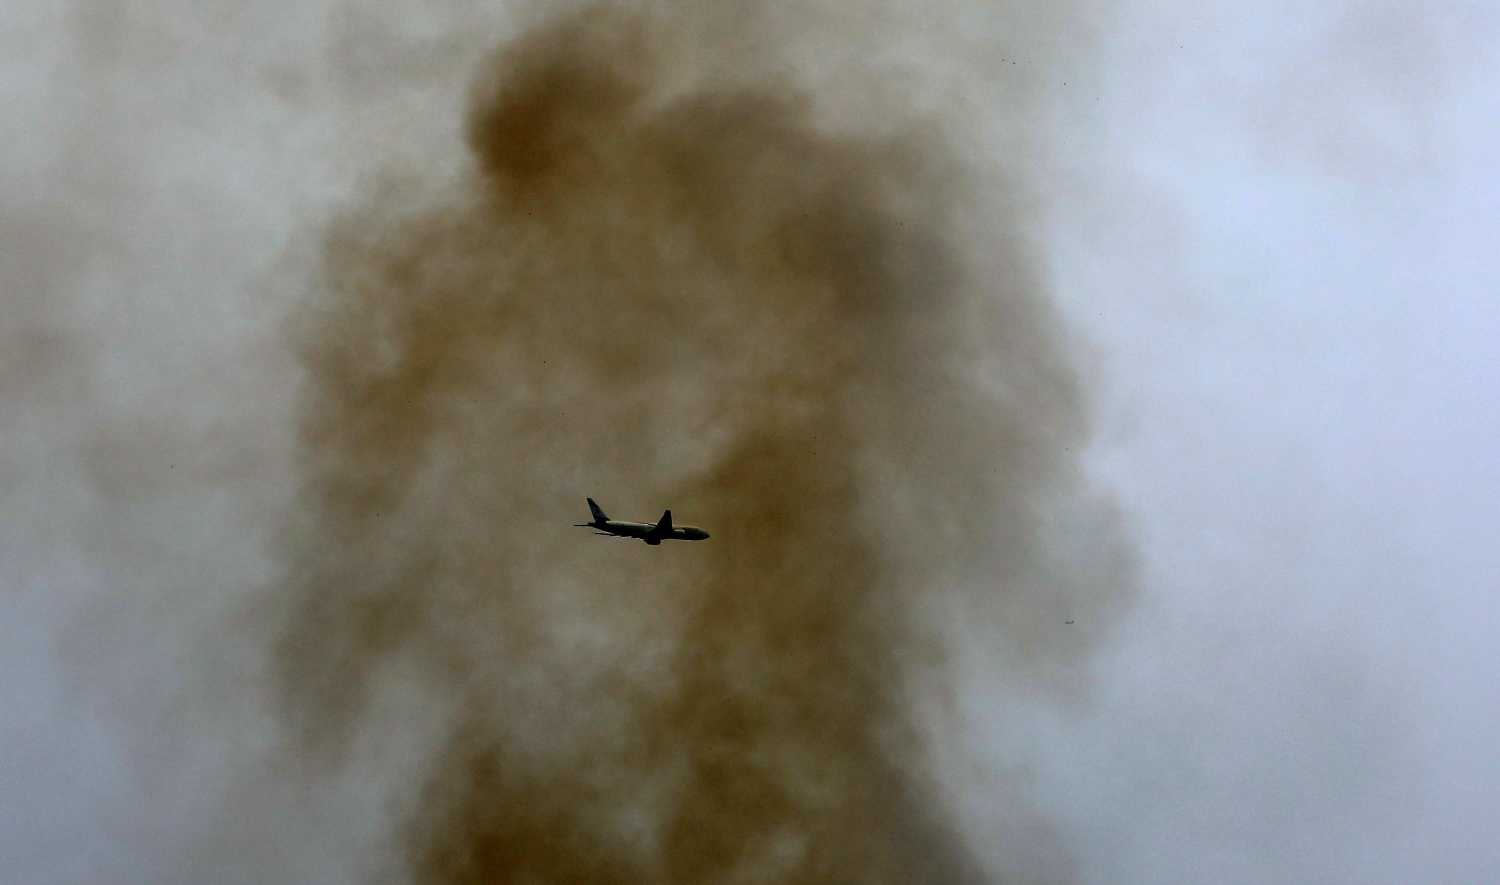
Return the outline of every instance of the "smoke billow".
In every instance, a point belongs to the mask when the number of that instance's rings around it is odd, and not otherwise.
[[[0,704],[0,881],[22,883],[742,881],[1492,881],[1500,860],[1481,825],[1500,784],[1492,703],[1493,545],[1496,425],[1492,223],[1493,3],[1403,15],[1412,4],[1233,5],[847,0],[611,4],[568,15],[557,2],[431,0],[415,3],[17,0],[0,15],[7,138],[0,142]],[[710,542],[648,548],[575,530],[589,493],[617,516],[651,520],[665,507],[715,533]],[[1082,449],[1127,505],[1152,592],[1126,621],[1132,563],[1080,464]],[[1057,303],[1102,344],[1093,372],[1052,315]]]
[[[969,882],[985,878],[932,769],[929,737],[912,716],[942,681],[941,632],[930,615],[955,599],[1014,631],[998,638],[1019,679],[1040,685],[1078,667],[1088,634],[1023,636],[1083,601],[1108,612],[1124,591],[1104,575],[1117,546],[1106,533],[1065,569],[1057,561],[1060,502],[1073,499],[1084,406],[1015,201],[970,171],[933,126],[833,127],[816,90],[704,71],[663,17],[601,6],[544,23],[496,51],[476,80],[465,128],[472,163],[455,181],[377,188],[327,227],[316,294],[295,325],[306,371],[299,436],[299,501],[282,543],[285,578],[270,597],[279,625],[273,650],[278,708],[309,771],[347,765],[363,734],[408,726],[433,737],[399,794],[394,849],[401,876],[420,882]],[[715,534],[709,543],[651,548],[572,530],[588,493],[621,518],[652,519],[664,506]],[[1066,856],[1036,820],[1005,836],[1038,859],[1034,879],[1069,880]]]

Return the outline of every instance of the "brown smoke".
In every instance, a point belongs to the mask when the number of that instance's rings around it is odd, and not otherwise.
[[[478,79],[467,123],[472,170],[439,189],[381,189],[328,229],[320,286],[301,327],[308,382],[302,411],[300,512],[287,533],[288,576],[278,596],[277,690],[301,756],[315,765],[344,760],[360,733],[403,725],[377,715],[381,697],[418,692],[441,747],[414,767],[423,784],[405,796],[396,837],[402,872],[419,882],[969,882],[984,877],[946,810],[912,716],[912,694],[941,684],[937,634],[923,620],[934,599],[978,600],[1010,626],[1018,680],[1062,682],[1081,657],[1084,639],[1031,634],[1081,600],[1106,608],[1121,596],[1094,565],[1052,572],[1057,502],[1071,493],[1084,409],[1013,201],[970,174],[933,129],[861,135],[820,124],[825,96],[697,73],[679,59],[667,23],[650,15],[594,8],[540,27],[499,50]],[[651,519],[664,507],[715,534],[710,542],[653,548],[575,530],[587,493],[620,518]],[[1019,846],[1047,860],[1039,880],[1071,878],[1058,849]],[[1027,840],[1046,843],[1046,829],[1027,820]]]

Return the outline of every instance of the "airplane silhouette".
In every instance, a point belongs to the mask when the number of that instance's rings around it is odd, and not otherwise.
[[[591,497],[586,499],[593,518],[589,523],[575,524],[575,527],[588,527],[594,529],[596,534],[615,537],[639,539],[650,545],[657,546],[664,540],[686,540],[691,541],[704,540],[710,537],[709,533],[697,527],[684,525],[674,527],[671,510],[667,508],[656,525],[609,519],[600,506]]]

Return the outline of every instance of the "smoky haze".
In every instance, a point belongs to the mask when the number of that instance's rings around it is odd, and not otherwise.
[[[291,322],[307,378],[298,409],[297,510],[280,546],[285,575],[256,603],[271,635],[275,698],[302,777],[346,771],[362,731],[400,728],[414,692],[431,718],[394,825],[393,864],[419,882],[978,882],[988,877],[946,806],[912,696],[942,690],[943,642],[924,614],[944,595],[999,624],[1001,612],[1035,625],[1087,604],[1096,625],[1129,596],[1108,524],[1064,568],[1047,557],[1055,513],[1080,491],[1072,456],[1086,432],[1083,402],[1014,197],[978,189],[938,128],[905,124],[862,133],[827,126],[818,95],[786,76],[763,82],[707,69],[666,15],[596,6],[538,23],[491,54],[474,82],[463,129],[471,163],[450,180],[376,188],[327,226],[312,297]],[[654,550],[568,531],[587,493],[624,518],[649,518],[664,504],[715,534],[709,544]],[[1069,881],[1069,858],[1016,789],[1014,867],[1033,881]],[[1016,646],[1017,679],[1055,687],[1080,665],[1096,627]],[[975,229],[991,232],[986,254],[972,250]]]
[[[1500,117],[1494,4],[854,2],[646,4],[588,10],[558,4],[12,0],[0,16],[0,535],[0,882],[24,885],[711,879],[1056,882],[1486,882],[1500,869],[1490,810],[1500,785],[1494,670],[1497,483],[1494,118]],[[627,520],[673,513],[714,533],[710,542],[649,548],[576,530],[588,494]]]
[[[961,3],[936,31],[892,5],[779,7],[775,12],[716,5],[482,9],[454,2],[387,14],[346,5],[80,4],[8,8],[4,81],[27,122],[4,146],[3,519],[6,661],[3,786],[27,811],[0,831],[0,880],[25,882],[1074,881],[1076,851],[1037,808],[1028,758],[1006,756],[973,787],[972,734],[951,673],[960,642],[984,647],[990,690],[1062,707],[1086,695],[1088,658],[1132,596],[1127,545],[1079,470],[1090,406],[1042,269],[1036,163],[1048,97],[1038,78],[1069,13],[1006,10],[977,28]],[[647,548],[574,530],[588,494],[619,518],[652,519],[665,507],[714,534],[707,543]],[[992,50],[1032,42],[1028,68]]]

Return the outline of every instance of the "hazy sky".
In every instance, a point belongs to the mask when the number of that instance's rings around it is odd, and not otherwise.
[[[1089,344],[1083,361],[1096,417],[1089,464],[1121,509],[1140,561],[1140,602],[1102,641],[1082,703],[1005,689],[983,635],[962,634],[964,750],[949,776],[981,854],[1004,867],[1004,849],[984,840],[992,772],[1022,770],[1087,882],[1479,882],[1500,874],[1493,801],[1500,792],[1500,692],[1495,677],[1500,550],[1488,544],[1500,517],[1500,356],[1493,120],[1500,119],[1500,15],[1484,5],[1127,2],[1078,6],[1076,27],[1028,25],[1067,45],[1037,47],[1041,71],[992,5],[946,5],[891,63],[958,77],[974,61],[1045,85],[1049,153],[1037,231],[1062,309]],[[397,15],[341,4],[124,4],[114,12],[86,2],[11,4],[0,16],[0,88],[10,133],[0,149],[0,435],[0,883],[252,881],[253,869],[215,865],[241,851],[279,849],[269,880],[358,881],[383,822],[340,819],[379,785],[345,784],[325,797],[286,784],[245,791],[256,769],[233,761],[264,749],[254,648],[202,641],[229,617],[231,590],[266,580],[272,565],[255,538],[291,492],[274,474],[291,442],[291,372],[273,360],[283,311],[307,290],[306,235],[356,185],[457,135],[464,83],[511,17],[475,4],[417,4]],[[233,685],[243,676],[245,701],[197,708],[198,685]],[[370,749],[372,766],[403,758],[395,740]],[[962,54],[933,54],[951,34],[969,35]],[[821,33],[854,9],[820,6]],[[1000,118],[1005,95],[966,98]],[[887,15],[917,35],[920,16]],[[254,797],[226,811],[225,795]]]

